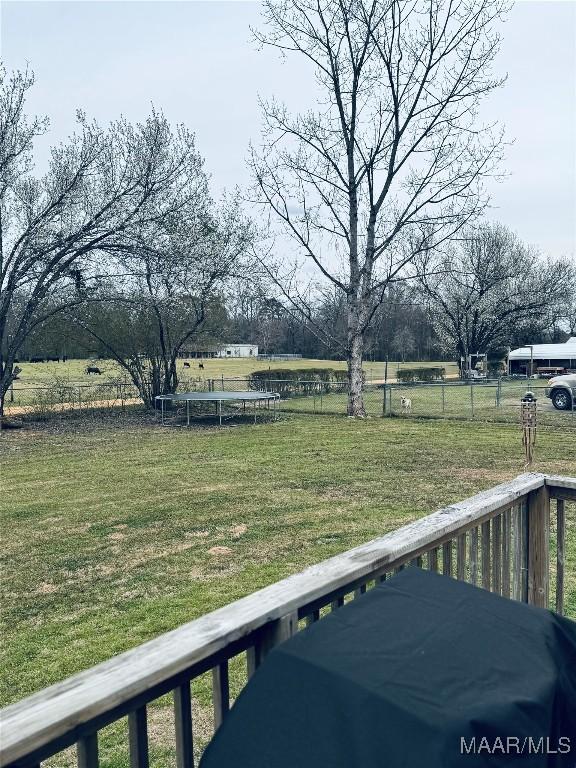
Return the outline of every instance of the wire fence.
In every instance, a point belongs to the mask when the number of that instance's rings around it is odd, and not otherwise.
[[[546,382],[542,380],[500,380],[463,382],[366,384],[364,390],[365,413],[370,417],[433,418],[518,423],[520,418],[520,400],[528,389],[537,397],[538,424],[576,429],[576,397],[571,397],[571,406],[566,410],[557,410],[545,393]],[[35,419],[47,419],[54,415],[77,412],[104,415],[143,405],[135,385],[123,380],[90,384],[56,381],[46,386],[13,387],[6,397],[5,410],[8,415],[30,415]],[[347,410],[348,382],[272,379],[255,382],[248,378],[228,378],[206,379],[199,377],[188,377],[180,380],[179,391],[229,391],[264,390],[280,394],[279,411],[286,413],[346,415]]]
[[[436,418],[518,423],[520,419],[520,401],[527,391],[532,391],[537,398],[538,422],[542,425],[576,428],[576,398],[571,398],[571,407],[566,410],[557,410],[545,393],[547,383],[542,380],[500,380],[482,381],[399,384],[366,384],[364,388],[364,406],[368,417],[409,417]],[[222,378],[209,380],[209,388],[235,390],[258,388],[279,393],[281,398],[280,409],[285,412],[324,414],[347,414],[348,382],[294,381],[270,379],[253,384],[248,378]]]
[[[106,382],[90,384],[77,384],[67,381],[65,382],[54,382],[41,386],[11,387],[5,398],[5,413],[10,416],[31,416],[36,420],[45,420],[58,415],[78,413],[102,416],[124,410],[135,405],[143,405],[136,386],[125,382]]]

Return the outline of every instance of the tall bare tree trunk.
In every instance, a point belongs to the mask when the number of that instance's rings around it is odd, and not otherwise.
[[[362,367],[364,347],[364,339],[361,321],[356,307],[353,305],[348,307],[348,327],[347,360],[349,389],[348,394],[347,415],[353,417],[366,417],[363,398],[363,374]]]

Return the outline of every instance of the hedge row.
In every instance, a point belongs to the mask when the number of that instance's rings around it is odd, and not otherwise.
[[[249,384],[251,388],[278,392],[282,397],[286,397],[310,394],[318,390],[320,385],[323,393],[328,393],[334,388],[340,390],[340,386],[335,387],[330,385],[341,385],[348,381],[348,375],[346,370],[339,370],[327,368],[284,369],[279,368],[253,372],[249,377]]]
[[[427,367],[423,368],[403,369],[398,371],[397,376],[397,381],[404,383],[415,382],[419,381],[424,382],[430,382],[444,379],[445,373],[445,367]]]

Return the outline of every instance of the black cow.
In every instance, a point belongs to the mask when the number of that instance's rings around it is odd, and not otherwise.
[[[44,363],[45,361],[45,359],[41,357],[31,357],[30,360],[31,363]]]
[[[204,365],[203,363],[199,363],[199,367],[198,365],[199,369],[200,369],[204,370]]]
[[[87,374],[94,374],[101,375],[102,372],[98,367],[94,366],[87,366],[86,371]]]
[[[184,362],[183,365],[184,368],[190,368],[190,363],[186,362]]]
[[[45,359],[49,362],[60,362],[60,358],[58,357],[57,357],[50,356]]]

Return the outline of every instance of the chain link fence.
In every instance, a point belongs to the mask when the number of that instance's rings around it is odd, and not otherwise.
[[[366,384],[364,390],[364,402],[367,415],[371,417],[408,417],[437,418],[519,423],[520,415],[520,400],[527,391],[532,391],[537,399],[539,425],[562,426],[576,429],[576,403],[572,399],[572,408],[564,411],[556,410],[545,394],[546,382],[542,380],[495,380],[490,381],[395,384]],[[279,393],[281,398],[280,407],[283,412],[321,414],[346,414],[347,406],[348,386],[346,382],[295,381],[272,379],[258,382],[256,386],[247,378],[222,378],[209,380],[209,388],[235,391],[258,388]]]
[[[496,380],[492,381],[422,383],[366,384],[364,390],[364,403],[368,417],[435,418],[520,423],[520,400],[528,389],[537,397],[538,424],[576,429],[576,398],[572,398],[572,408],[568,410],[556,410],[545,394],[546,380]],[[46,419],[53,415],[74,412],[104,414],[142,405],[137,389],[126,380],[90,384],[56,380],[48,385],[40,387],[13,387],[6,397],[5,410],[8,415],[31,415],[36,419]],[[271,379],[255,382],[248,378],[227,378],[207,379],[189,376],[181,378],[179,392],[225,390],[229,391],[264,390],[280,394],[280,411],[286,413],[345,415],[347,410],[348,382]]]
[[[496,380],[494,381],[460,382],[406,385],[386,385],[385,390],[385,413],[389,416],[414,416],[518,423],[520,419],[520,399],[529,391],[533,392],[537,400],[538,424],[576,428],[576,406],[572,398],[572,407],[567,410],[557,410],[545,395],[546,382],[535,380]]]

